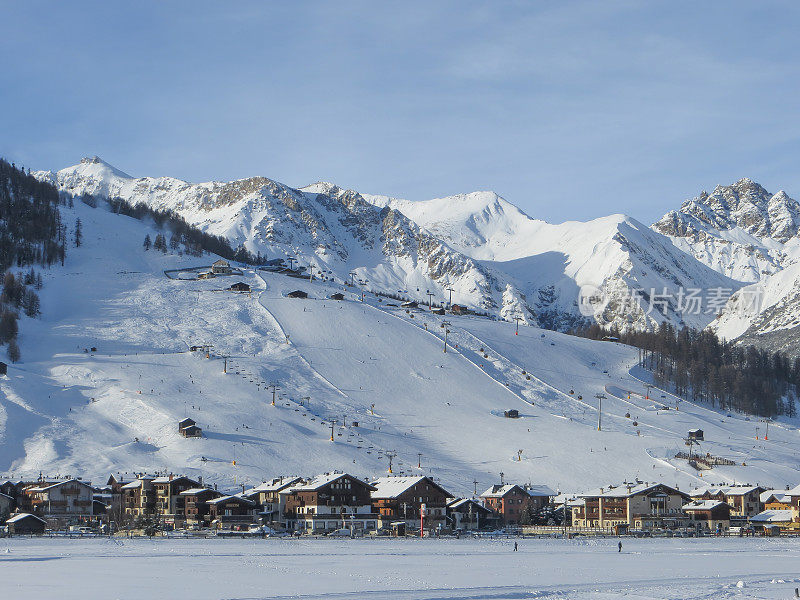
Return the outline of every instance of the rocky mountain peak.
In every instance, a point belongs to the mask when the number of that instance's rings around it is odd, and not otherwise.
[[[674,237],[688,237],[696,240],[707,236],[712,230],[723,231],[739,228],[748,233],[759,238],[768,238],[783,243],[800,232],[800,205],[782,190],[773,196],[759,184],[748,178],[743,178],[728,186],[717,185],[711,193],[703,192],[692,200],[685,201],[679,210],[670,212],[652,226],[659,232]]]

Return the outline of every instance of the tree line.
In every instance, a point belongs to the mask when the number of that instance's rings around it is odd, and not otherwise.
[[[254,255],[242,246],[234,249],[225,237],[212,235],[204,232],[185,221],[185,219],[173,211],[154,209],[141,202],[134,205],[119,197],[106,199],[112,212],[132,217],[138,220],[151,220],[157,228],[170,231],[169,248],[176,250],[182,246],[185,253],[194,256],[199,256],[206,252],[218,255],[226,259],[246,264],[261,264],[264,260],[260,254]],[[143,245],[146,249],[152,247],[163,252],[167,251],[166,235],[157,234],[157,246],[151,241],[148,235]],[[92,201],[96,204],[96,199],[90,197]]]
[[[654,331],[634,331],[622,332],[616,329],[605,329],[596,324],[576,329],[570,333],[593,339],[616,338],[621,342],[641,349],[640,365],[651,372],[657,385],[669,388],[682,398],[706,402],[723,410],[732,410],[764,417],[774,417],[780,415],[795,416],[797,391],[800,387],[800,357],[793,360],[785,354],[761,349],[752,345],[740,345],[719,339],[713,332],[686,327],[679,329],[668,323],[663,323]]]
[[[0,344],[6,344],[8,357],[13,362],[18,362],[21,356],[17,340],[19,329],[18,319],[21,310],[27,317],[36,318],[40,313],[40,300],[37,292],[42,286],[42,276],[34,268],[35,264],[46,268],[59,260],[63,264],[66,251],[66,234],[58,207],[62,202],[57,189],[49,183],[40,181],[13,164],[0,158],[0,268],[3,272],[2,289],[0,293]],[[11,272],[13,267],[20,268],[30,266],[28,271]]]

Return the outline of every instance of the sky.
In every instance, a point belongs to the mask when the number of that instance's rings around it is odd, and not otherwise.
[[[534,217],[556,222],[624,213],[648,223],[702,191],[749,176],[774,193],[780,189],[800,199],[800,2],[569,1],[545,2],[216,2],[172,0],[168,2],[0,1],[5,26],[0,41],[0,156],[33,169],[58,170],[95,154],[133,176],[172,176],[194,182],[264,176],[298,187],[322,180],[363,192],[419,200],[478,190],[493,190]]]

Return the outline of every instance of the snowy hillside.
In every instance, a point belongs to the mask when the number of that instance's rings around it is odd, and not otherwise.
[[[230,182],[193,184],[169,178],[133,178],[95,157],[55,173],[43,172],[37,174],[70,194],[122,198],[133,204],[140,202],[158,210],[173,210],[204,231],[227,238],[234,248],[240,246],[269,258],[290,256],[343,282],[352,271],[372,289],[425,301],[430,290],[438,302],[452,301],[509,320],[519,317],[524,321],[560,331],[593,319],[605,325],[640,328],[667,320],[676,325],[706,326],[714,313],[688,313],[674,303],[650,302],[654,294],[676,296],[680,288],[736,288],[740,285],[686,255],[664,237],[631,218],[616,215],[588,222],[571,222],[555,225],[533,219],[490,191],[420,202],[411,202],[361,194],[322,182],[297,190],[263,177]]]
[[[453,301],[506,317],[518,316],[529,320],[531,314],[521,295],[499,274],[458,252],[420,229],[401,214],[388,208],[381,210],[368,203],[357,193],[336,188],[300,191],[261,176],[227,183],[214,182],[193,184],[170,178],[133,178],[95,157],[55,173],[41,172],[36,175],[52,182],[62,190],[74,195],[88,194],[101,197],[119,197],[133,204],[142,203],[154,209],[175,211],[191,224],[208,233],[227,238],[234,249],[242,246],[269,259],[292,257],[302,265],[344,282],[352,271],[373,289],[427,301],[427,291],[432,291],[439,302],[448,296],[447,288],[453,288]]]
[[[775,423],[768,442],[753,442],[758,423],[685,402],[659,391],[654,399],[644,398],[646,374],[633,370],[637,351],[627,346],[586,340],[523,325],[516,336],[514,324],[471,316],[448,316],[448,352],[443,352],[444,319],[423,310],[403,309],[357,288],[245,268],[239,274],[198,281],[193,267],[208,266],[216,257],[194,258],[143,250],[142,238],[155,232],[147,224],[78,202],[62,214],[69,231],[79,216],[83,224],[84,244],[69,251],[66,265],[45,272],[41,319],[25,319],[19,336],[23,359],[0,380],[0,473],[12,477],[62,473],[104,479],[110,471],[169,471],[198,475],[225,485],[255,483],[283,473],[314,473],[337,468],[365,477],[387,472],[387,451],[396,451],[395,472],[433,474],[453,493],[472,494],[474,478],[482,488],[497,482],[502,471],[508,480],[546,484],[562,490],[580,490],[636,477],[690,487],[708,481],[744,481],[781,486],[800,480],[794,449],[798,436],[797,423]],[[732,459],[736,466],[718,467],[704,477],[674,454],[684,449],[683,438],[691,427],[703,427],[707,438],[700,450]],[[177,422],[188,415],[204,429],[201,439],[185,439],[177,433]],[[604,393],[602,431],[597,431],[596,394]],[[236,280],[250,284],[252,294],[225,291]],[[188,350],[189,345],[212,344],[210,357]],[[288,291],[306,290],[309,299],[288,298]],[[520,419],[503,418],[504,409],[518,409]],[[277,403],[272,406],[271,382],[277,383]],[[333,292],[345,293],[343,302],[328,299]]]

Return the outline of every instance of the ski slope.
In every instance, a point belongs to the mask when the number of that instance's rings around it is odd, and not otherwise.
[[[69,250],[67,265],[45,272],[41,319],[21,321],[22,360],[0,382],[0,476],[81,475],[100,483],[110,472],[169,471],[196,476],[233,488],[287,473],[313,474],[337,468],[366,478],[385,474],[392,453],[394,473],[430,473],[454,494],[470,494],[500,480],[543,483],[562,491],[579,491],[632,479],[657,480],[686,489],[703,484],[735,481],[781,487],[799,482],[796,421],[771,424],[769,441],[755,440],[757,420],[717,411],[677,399],[662,391],[653,391],[656,400],[644,398],[646,373],[635,368],[637,350],[617,344],[587,340],[530,327],[523,327],[471,316],[436,316],[423,309],[407,311],[352,287],[243,268],[239,274],[204,281],[176,278],[194,274],[192,268],[210,264],[216,257],[197,258],[142,250],[143,235],[156,233],[147,224],[78,203],[63,213],[69,232],[78,216],[83,221],[84,245]],[[706,440],[697,451],[729,458],[738,464],[701,474],[673,455],[685,449],[682,438],[693,427],[703,428]],[[202,439],[184,439],[177,433],[177,422],[188,415],[204,429]],[[224,291],[237,280],[251,285],[251,295]],[[601,431],[597,431],[597,394],[604,394]],[[189,345],[211,344],[210,356],[188,350]],[[287,298],[288,291],[306,290],[309,299]],[[443,352],[444,321],[449,322],[448,352]],[[505,409],[518,409],[520,419],[503,418]],[[333,292],[344,292],[345,301],[329,300]],[[277,383],[276,404],[269,383]]]

